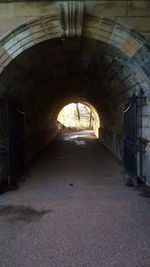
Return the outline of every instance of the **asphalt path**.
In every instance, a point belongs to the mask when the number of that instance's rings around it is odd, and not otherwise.
[[[126,187],[123,183],[123,168],[121,163],[89,132],[82,132],[78,133],[60,135],[44,149],[30,164],[23,176],[21,185],[18,190],[8,192],[0,196],[0,267],[116,267],[150,267],[150,199],[146,192],[132,187]]]

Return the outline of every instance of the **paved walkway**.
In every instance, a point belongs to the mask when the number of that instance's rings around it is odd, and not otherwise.
[[[56,140],[47,146],[30,166],[25,176],[25,181],[17,191],[11,191],[0,196],[0,267],[114,267],[150,267],[150,199],[134,188],[125,187],[123,184],[122,171],[122,167],[118,161],[104,146],[91,136],[75,136],[65,135],[54,139]]]

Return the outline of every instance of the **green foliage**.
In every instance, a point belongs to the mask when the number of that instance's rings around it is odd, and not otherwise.
[[[148,139],[144,138],[138,138],[139,145],[142,145],[146,147],[146,146],[150,141]]]

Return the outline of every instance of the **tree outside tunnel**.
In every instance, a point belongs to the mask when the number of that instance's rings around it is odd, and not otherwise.
[[[143,98],[141,108],[141,112],[142,122],[138,123],[139,132],[141,133],[140,140],[148,140],[147,145],[143,157],[143,174],[146,178],[146,183],[150,185],[150,177],[148,168],[149,164],[150,152],[149,146],[150,134],[149,126],[150,122],[150,79],[150,47],[148,39],[144,38],[140,28],[138,33],[134,23],[130,23],[135,12],[133,9],[134,5],[126,5],[126,1],[122,1],[118,8],[115,8],[118,2],[110,3],[107,0],[103,7],[101,2],[89,1],[73,1],[64,2],[54,1],[48,5],[48,9],[42,8],[44,15],[38,7],[38,3],[34,3],[34,14],[29,20],[13,29],[1,37],[0,42],[0,96],[11,97],[20,105],[25,112],[25,119],[26,123],[25,132],[25,156],[26,162],[34,156],[58,134],[57,117],[60,110],[67,104],[76,102],[89,103],[95,108],[100,118],[101,127],[99,133],[101,140],[119,159],[123,160],[124,154],[124,111],[126,103],[131,99],[133,95],[140,97],[141,89],[143,92]],[[144,13],[144,1],[141,8],[138,9],[138,13],[143,19]],[[17,3],[9,9],[17,14]],[[25,13],[25,8],[20,11]]]
[[[58,127],[60,130],[65,128],[68,129],[75,130],[92,129],[97,138],[99,137],[99,128],[100,126],[99,117],[96,111],[93,106],[88,103],[72,103],[67,105],[59,112],[57,120],[58,120]]]

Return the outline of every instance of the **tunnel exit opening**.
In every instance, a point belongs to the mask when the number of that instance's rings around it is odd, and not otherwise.
[[[65,19],[49,15],[42,18],[38,17],[34,20],[21,25],[13,29],[1,38],[0,71],[0,96],[11,96],[22,108],[25,112],[25,119],[26,123],[24,135],[25,137],[25,162],[27,162],[43,149],[58,133],[58,127],[61,127],[61,123],[58,118],[60,110],[66,105],[70,103],[85,105],[89,108],[94,119],[88,122],[88,128],[92,127],[95,136],[99,138],[99,134],[103,144],[116,156],[123,161],[124,151],[124,130],[123,126],[124,122],[124,118],[123,113],[125,104],[132,96],[134,92],[138,95],[140,87],[148,98],[150,98],[149,89],[149,69],[147,63],[147,59],[149,55],[149,48],[143,39],[131,31],[131,28],[124,24],[105,18],[105,19],[95,15],[91,9],[91,17],[87,16],[86,11],[83,20],[83,28],[80,32],[81,36],[71,36],[75,29],[71,26],[69,34],[67,29],[60,22],[65,21]],[[143,147],[143,164],[144,181],[150,180],[149,175],[150,150],[149,148],[150,133],[149,120],[149,109],[150,105],[149,100],[143,106],[141,132],[140,141]],[[103,32],[108,33],[108,24],[110,28],[109,33],[109,37],[104,38]],[[76,126],[81,128],[81,122],[79,119]],[[100,122],[99,116],[94,107],[96,107],[100,115]],[[137,154],[137,160],[141,161],[141,158]],[[73,13],[70,13],[66,19],[71,17]],[[49,25],[46,30],[44,25]],[[89,101],[92,105],[83,101]],[[122,31],[122,37],[119,35]],[[81,115],[77,113],[78,118]],[[117,42],[113,41],[117,38]]]
[[[71,103],[63,107],[59,113],[57,118],[58,128],[59,130],[64,131],[73,131],[86,130],[90,130],[98,139],[99,137],[99,131],[100,125],[99,116],[97,112],[93,106],[88,103],[84,103],[76,102],[75,103]]]

